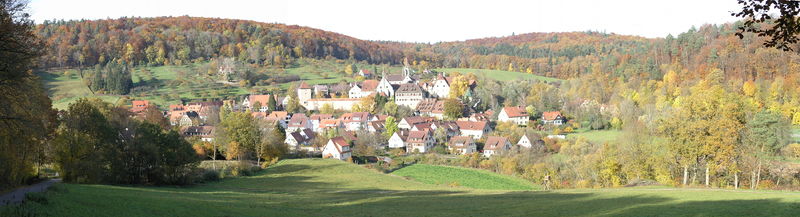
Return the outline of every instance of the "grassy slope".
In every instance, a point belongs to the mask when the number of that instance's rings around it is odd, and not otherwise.
[[[513,177],[501,175],[487,171],[473,169],[454,167],[430,165],[418,164],[414,164],[391,173],[395,175],[413,178],[414,180],[429,184],[448,185],[455,183],[460,186],[478,189],[505,190],[529,190],[540,189],[539,186],[534,186],[529,182],[525,180]]]
[[[458,68],[440,68],[435,71],[450,72],[458,72],[463,74],[470,73],[475,73],[478,77],[482,74],[490,78],[500,81],[508,81],[520,79],[533,79],[545,81],[559,81],[560,79],[553,78],[536,75],[518,72],[506,71],[498,70],[480,69]]]
[[[166,187],[130,187],[122,186],[65,184],[67,191],[63,193],[51,193],[48,206],[30,202],[27,206],[53,216],[434,216],[657,216],[793,216],[800,210],[800,193],[790,192],[765,192],[656,188],[592,189],[559,190],[550,192],[532,191],[495,191],[466,189],[424,184],[406,180],[400,177],[382,174],[358,166],[331,160],[311,159],[285,160],[255,177],[233,178],[214,183],[182,188]]]

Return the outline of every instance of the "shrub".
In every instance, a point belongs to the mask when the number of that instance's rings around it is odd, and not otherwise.
[[[762,180],[758,182],[758,188],[761,189],[775,189],[777,186],[774,181],[770,180]]]
[[[220,180],[221,177],[220,172],[219,172],[215,170],[205,170],[205,171],[202,176],[202,180],[205,181],[216,181]]]

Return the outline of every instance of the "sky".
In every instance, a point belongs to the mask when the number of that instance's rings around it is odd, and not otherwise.
[[[29,0],[29,12],[37,22],[54,19],[99,19],[124,17],[187,16],[228,18],[306,26],[340,33],[361,39],[415,42],[430,42],[453,41],[489,37],[498,37],[531,32],[561,32],[594,30],[611,33],[649,37],[664,37],[670,34],[676,35],[694,26],[698,27],[704,24],[721,24],[738,20],[729,14],[739,8],[735,0],[548,0],[498,0],[478,1],[468,0],[456,1],[414,0],[390,1],[378,0],[172,0]]]

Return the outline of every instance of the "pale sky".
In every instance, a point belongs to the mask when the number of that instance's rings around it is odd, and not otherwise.
[[[159,16],[188,16],[230,18],[300,25],[341,33],[361,39],[418,42],[432,42],[461,40],[535,32],[561,32],[594,30],[620,34],[650,37],[664,37],[670,33],[674,35],[687,31],[690,27],[705,24],[720,24],[737,20],[729,14],[739,8],[735,0],[552,0],[500,0],[478,1],[467,0],[457,1],[411,0],[392,1],[372,0],[174,0],[30,0],[29,11],[37,22],[53,19],[93,19],[116,18],[124,16],[150,17]]]

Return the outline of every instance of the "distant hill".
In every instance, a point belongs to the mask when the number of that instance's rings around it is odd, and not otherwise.
[[[71,21],[47,21],[37,26],[37,33],[48,42],[50,49],[40,63],[44,67],[64,67],[91,66],[116,61],[132,65],[180,65],[220,57],[234,57],[239,61],[259,65],[283,67],[300,58],[333,59],[348,61],[361,61],[372,64],[400,64],[406,56],[417,69],[434,68],[466,68],[511,71],[565,79],[593,73],[601,73],[623,78],[661,79],[667,71],[672,70],[687,78],[700,77],[713,68],[720,68],[730,77],[746,80],[760,78],[769,79],[795,73],[800,55],[761,47],[763,39],[747,33],[742,40],[735,36],[737,23],[692,27],[687,32],[663,38],[649,38],[594,32],[530,33],[504,37],[496,37],[432,44],[362,40],[341,34],[307,27],[240,20],[183,16],[179,17],[129,18]]]

